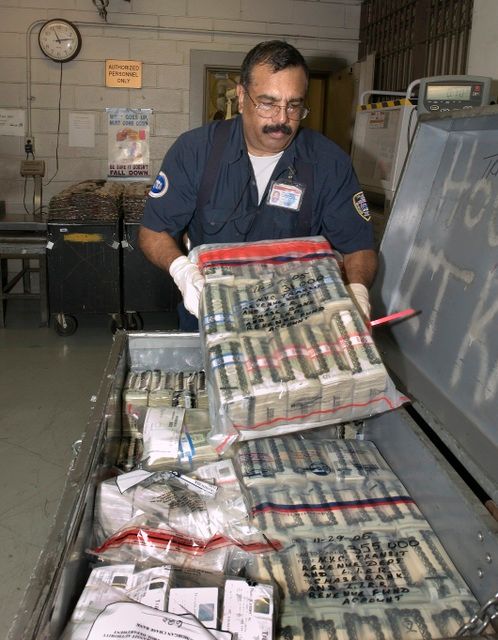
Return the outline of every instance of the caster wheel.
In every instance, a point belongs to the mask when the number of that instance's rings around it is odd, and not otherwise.
[[[144,325],[143,320],[139,313],[136,312],[126,313],[126,329],[132,331],[138,331],[142,330]]]
[[[76,318],[74,316],[63,314],[57,314],[54,328],[56,332],[59,336],[69,336],[75,333],[77,329],[78,325]]]

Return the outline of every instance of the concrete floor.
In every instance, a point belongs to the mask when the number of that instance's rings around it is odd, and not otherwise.
[[[90,412],[91,397],[97,394],[113,341],[109,317],[104,315],[90,315],[78,317],[79,327],[74,335],[66,337],[59,337],[52,327],[40,327],[37,301],[12,300],[8,303],[6,328],[0,329],[0,480],[2,491],[0,506],[0,529],[2,536],[2,553],[0,557],[0,621],[4,631],[9,628],[48,535],[73,455],[71,445],[83,435]],[[174,319],[159,315],[144,319],[144,331],[173,328]]]

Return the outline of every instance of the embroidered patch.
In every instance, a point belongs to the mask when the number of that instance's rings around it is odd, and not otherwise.
[[[169,186],[169,182],[167,177],[164,172],[160,171],[155,180],[154,184],[149,192],[149,196],[156,198],[162,197],[167,191]]]
[[[368,204],[364,194],[362,190],[353,196],[353,204],[358,214],[368,222],[371,220],[371,215],[369,211]]]

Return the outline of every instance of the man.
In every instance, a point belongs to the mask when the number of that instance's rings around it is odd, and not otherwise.
[[[181,135],[165,156],[158,176],[149,194],[140,228],[140,247],[151,262],[170,273],[182,293],[185,308],[196,317],[204,280],[197,267],[189,261],[180,248],[181,238],[186,231],[192,247],[207,243],[252,241],[316,235],[324,235],[343,256],[345,275],[351,294],[368,320],[370,310],[368,291],[376,272],[377,260],[367,203],[355,176],[349,157],[331,141],[317,132],[299,126],[308,113],[305,103],[309,73],[304,57],[291,45],[282,41],[261,42],[247,54],[242,65],[237,93],[240,116],[224,123],[226,142],[220,146],[219,120]],[[180,313],[180,329],[195,330],[196,326]]]

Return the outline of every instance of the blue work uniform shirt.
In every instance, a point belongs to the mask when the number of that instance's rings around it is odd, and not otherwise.
[[[250,241],[296,237],[303,235],[324,235],[336,250],[345,253],[374,248],[373,232],[368,208],[348,155],[329,139],[313,130],[301,128],[278,161],[259,206],[257,187],[243,134],[241,116],[232,119],[232,126],[220,160],[218,173],[207,202],[198,210],[198,191],[213,142],[214,131],[219,122],[213,122],[182,134],[165,155],[160,171],[147,200],[141,224],[156,232],[165,231],[178,239],[186,231],[193,247],[202,244]],[[269,204],[267,198],[273,182],[282,180],[304,188],[303,199],[299,212]],[[306,210],[309,220],[299,223],[299,218]]]

